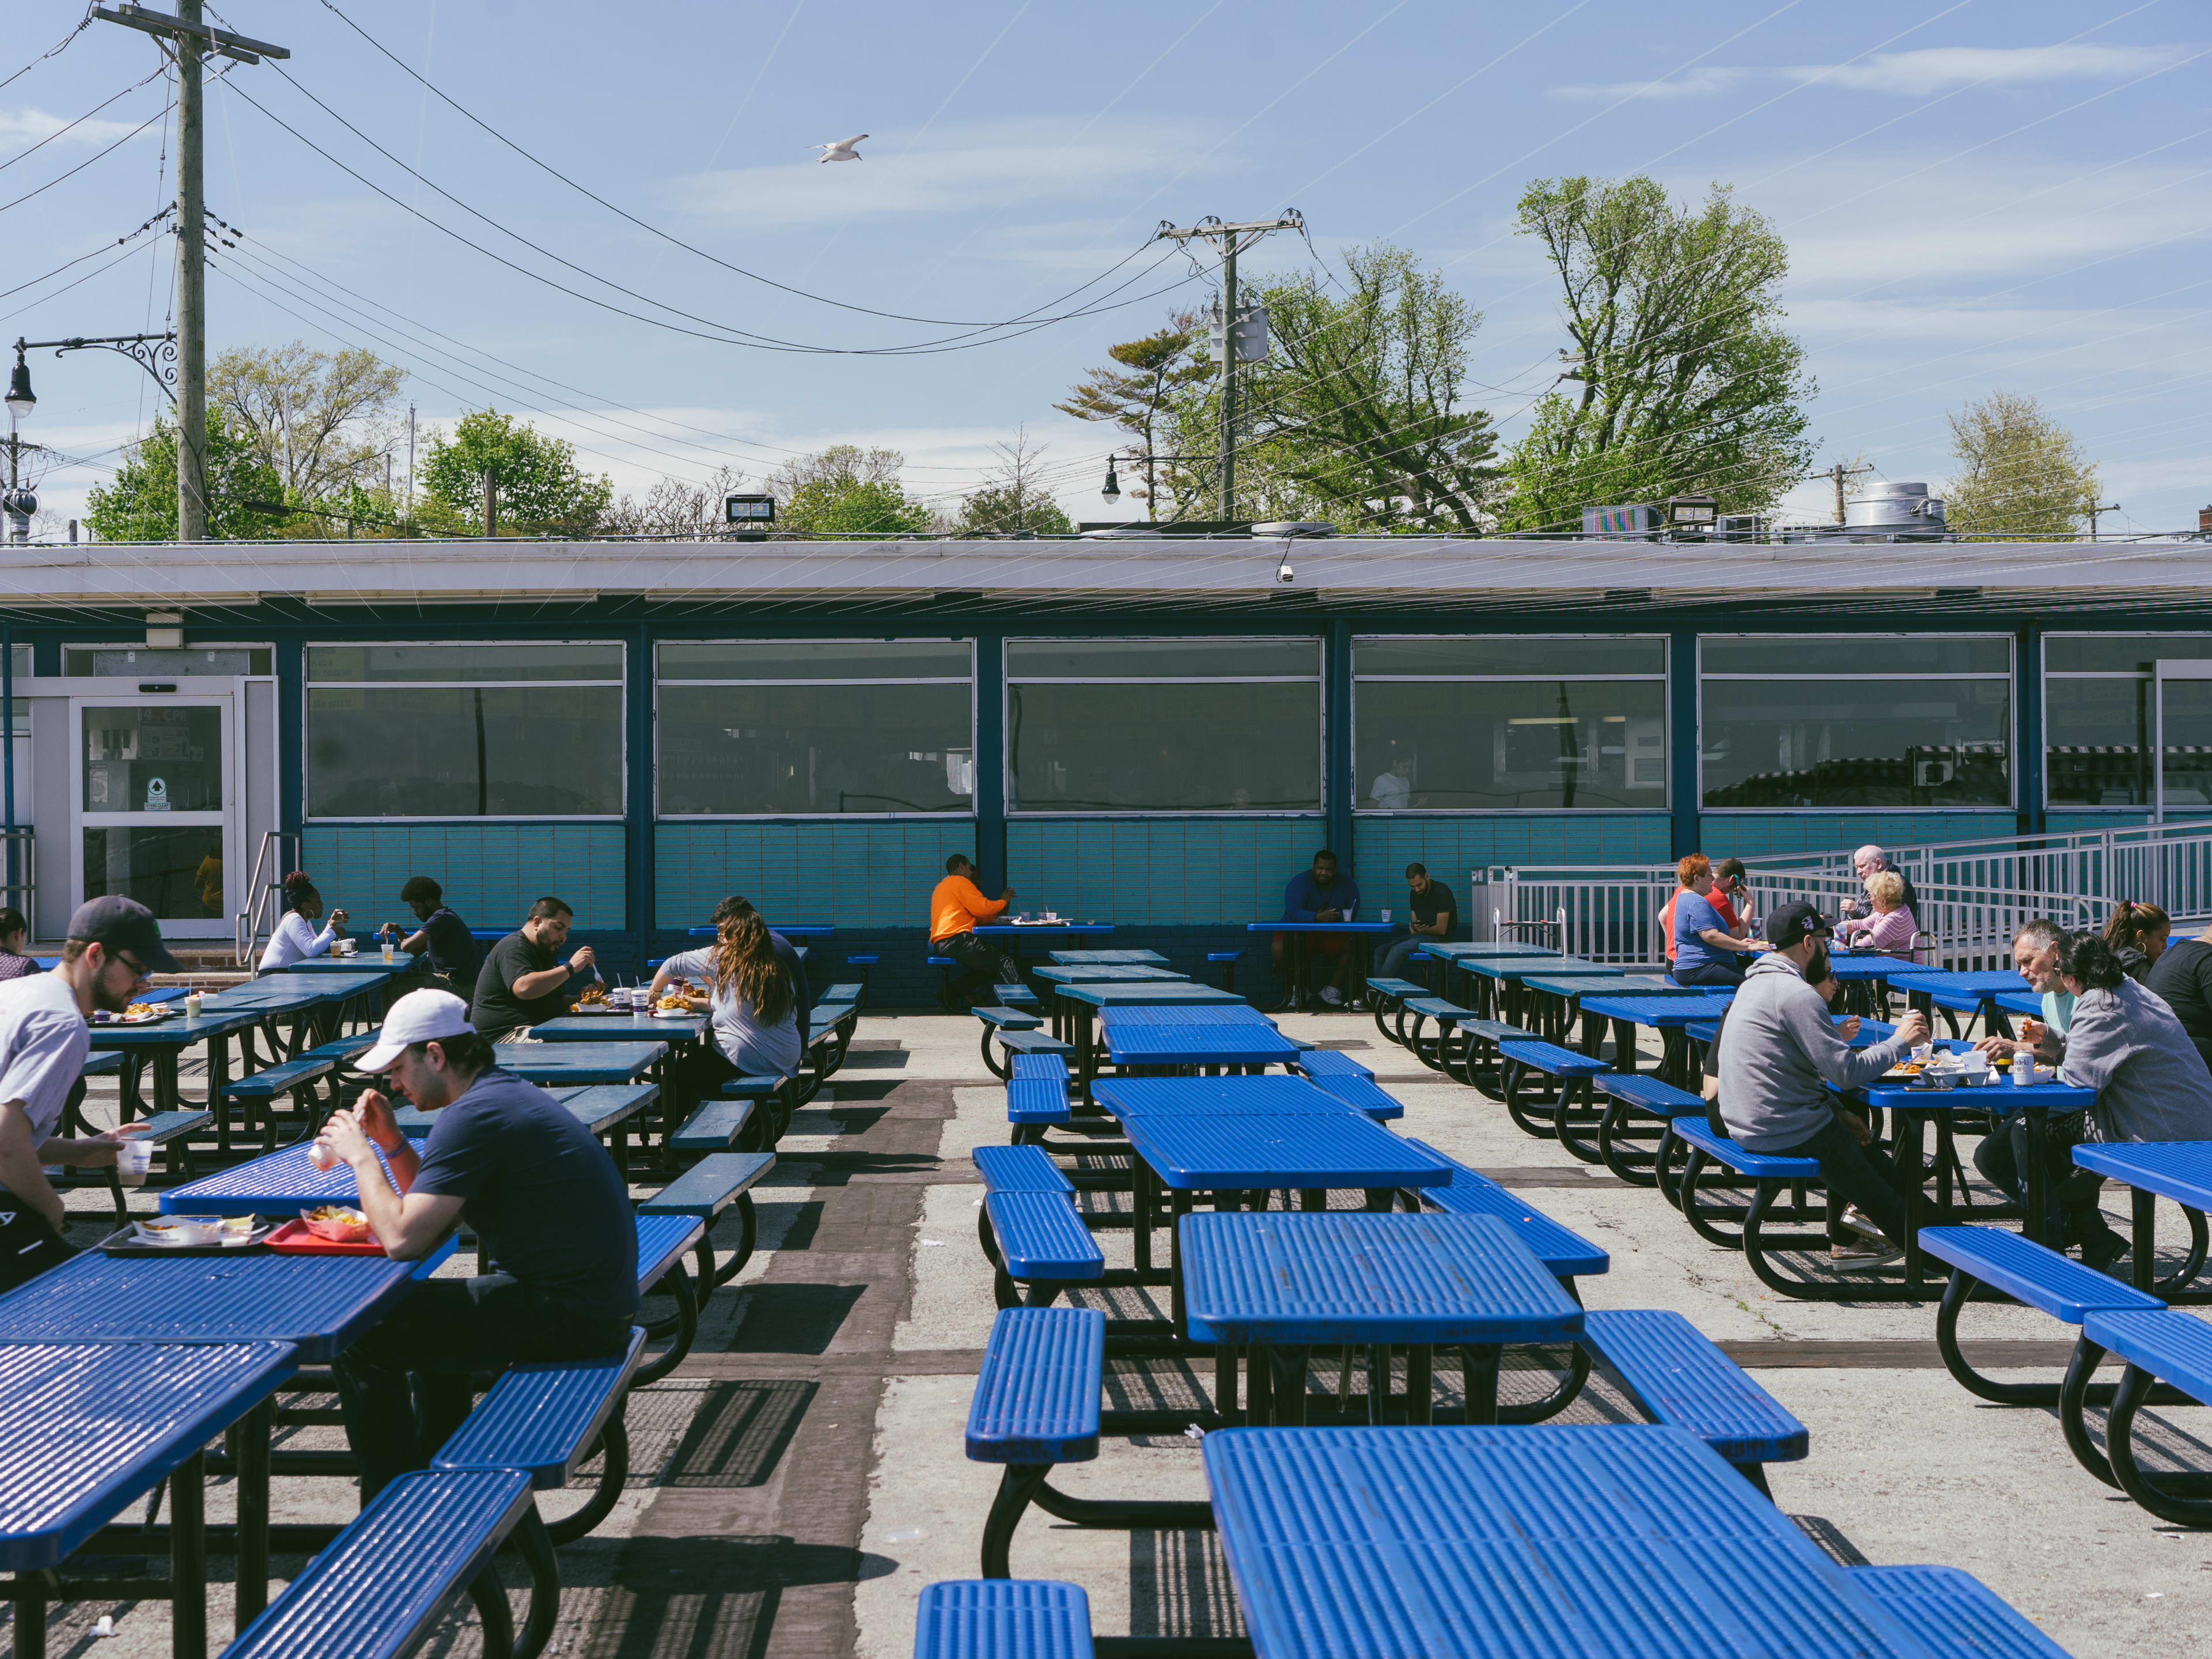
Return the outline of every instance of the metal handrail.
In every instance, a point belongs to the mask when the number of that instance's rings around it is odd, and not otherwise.
[[[37,842],[35,829],[25,824],[10,830],[0,829],[0,901],[17,908],[27,918],[33,918],[33,908],[37,887]],[[6,871],[19,868],[22,873],[21,881],[7,879]]]
[[[264,832],[248,880],[249,908],[235,915],[234,939],[236,965],[249,969],[258,961],[264,936],[272,932],[281,915],[282,878],[289,866],[283,853],[286,842],[297,842],[297,835],[273,830]]]

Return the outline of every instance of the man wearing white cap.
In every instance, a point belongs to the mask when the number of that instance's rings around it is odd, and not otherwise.
[[[545,1091],[497,1066],[495,1048],[473,1029],[459,997],[422,988],[393,1003],[377,1044],[355,1062],[361,1070],[382,1075],[419,1109],[439,1115],[419,1153],[399,1129],[386,1096],[373,1089],[327,1121],[317,1142],[353,1169],[369,1226],[394,1260],[424,1258],[464,1219],[479,1238],[483,1274],[427,1281],[336,1360],[333,1369],[346,1431],[359,1465],[363,1504],[398,1475],[422,1468],[471,1410],[472,1376],[520,1363],[581,1358],[623,1350],[637,1307],[635,1228],[625,1187],[611,1158],[588,1130]],[[379,1148],[399,1190],[384,1179]]]

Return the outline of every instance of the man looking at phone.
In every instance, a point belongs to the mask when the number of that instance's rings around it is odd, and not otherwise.
[[[334,1362],[333,1371],[349,1442],[359,1464],[364,1505],[392,1478],[422,1468],[470,1413],[473,1376],[521,1363],[583,1358],[623,1351],[637,1308],[635,1224],[622,1176],[588,1128],[544,1091],[497,1066],[493,1046],[472,1029],[459,997],[424,988],[397,1000],[382,1026],[382,1040],[354,1063],[437,1119],[419,1152],[400,1131],[387,1096],[372,1088],[327,1121],[317,1141],[354,1170],[369,1229],[393,1260],[421,1261],[465,1219],[477,1237],[483,1273],[470,1278],[428,1279]],[[422,1401],[418,1422],[410,1376]]]
[[[119,1014],[153,971],[175,972],[179,966],[161,943],[158,925],[148,907],[119,895],[90,900],[72,915],[60,964],[51,973],[33,974],[0,984],[0,1291],[19,1285],[76,1254],[65,1241],[67,1210],[43,1170],[49,1163],[94,1167],[112,1166],[124,1129],[82,1140],[52,1134],[82,1075],[89,1048],[88,1016],[95,1010]]]

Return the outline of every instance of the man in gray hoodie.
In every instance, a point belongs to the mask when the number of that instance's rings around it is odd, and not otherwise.
[[[1752,1152],[1818,1159],[1828,1197],[1831,1263],[1838,1268],[1860,1269],[1895,1259],[1905,1231],[1905,1209],[1894,1170],[1860,1119],[1839,1109],[1829,1085],[1851,1090],[1876,1079],[1929,1036],[1926,1016],[1908,1012],[1889,1040],[1855,1051],[1835,1025],[1814,984],[1826,977],[1826,945],[1832,929],[1813,905],[1795,902],[1778,907],[1765,929],[1774,950],[1754,961],[1727,1013],[1719,1036],[1718,1109],[1732,1138]]]

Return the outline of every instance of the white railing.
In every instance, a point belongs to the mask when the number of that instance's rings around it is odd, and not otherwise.
[[[235,962],[240,969],[255,967],[265,941],[281,916],[282,880],[288,870],[296,866],[298,836],[271,830],[263,834],[248,879],[248,908],[234,916]],[[293,860],[287,863],[286,846],[293,848]]]

